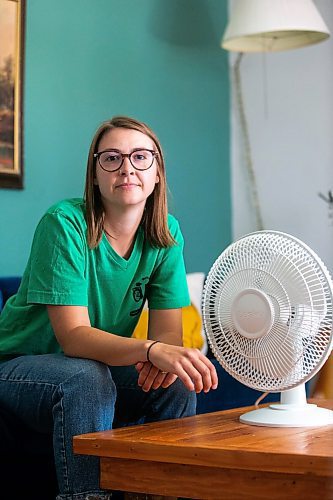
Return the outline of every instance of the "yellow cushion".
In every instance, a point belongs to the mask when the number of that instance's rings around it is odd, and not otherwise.
[[[201,350],[203,346],[202,329],[202,323],[200,314],[195,306],[192,304],[189,306],[182,308],[183,339],[183,343],[185,347],[192,347]],[[148,326],[148,310],[145,308],[142,312],[137,325],[133,333],[133,337],[141,339],[147,338]]]

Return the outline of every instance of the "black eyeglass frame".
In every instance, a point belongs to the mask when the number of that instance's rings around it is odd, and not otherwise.
[[[128,158],[131,164],[135,170],[141,171],[145,171],[151,168],[154,162],[154,159],[158,156],[158,152],[147,148],[138,148],[129,153],[123,153],[120,151],[116,149],[107,149],[93,154],[93,157],[98,159],[98,162],[101,168],[105,171],[111,173],[118,171],[123,165],[125,157],[126,158]],[[100,161],[100,157],[103,153],[107,153],[105,152],[113,152],[117,153],[121,156],[122,160],[120,164],[116,169],[112,170],[108,170],[103,167]],[[149,151],[152,155],[152,161],[149,167],[145,168],[139,168],[134,165],[131,159],[131,156],[138,151]]]

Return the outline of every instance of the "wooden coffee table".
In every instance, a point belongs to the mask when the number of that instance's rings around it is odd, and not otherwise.
[[[333,426],[314,428],[274,428],[251,426],[240,423],[239,416],[253,407],[224,411],[190,417],[83,435],[74,437],[74,453],[100,456],[101,488],[200,499],[228,500],[237,499],[290,499],[294,500],[333,499]],[[333,409],[333,401],[317,401],[318,405]]]

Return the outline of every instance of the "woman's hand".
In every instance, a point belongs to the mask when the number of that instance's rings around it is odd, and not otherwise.
[[[167,388],[177,379],[177,375],[171,373],[167,373],[160,370],[151,363],[152,362],[146,361],[148,362],[140,362],[135,365],[136,369],[139,374],[138,380],[138,384],[146,393],[151,389],[157,389],[160,387]]]
[[[144,363],[144,367],[140,369],[139,382],[145,390],[150,390],[146,387],[154,388],[165,383],[169,385],[174,382],[175,378],[170,378],[172,375],[180,378],[184,384],[189,390],[193,390],[198,393],[202,391],[207,392],[211,389],[216,389],[218,384],[218,379],[215,368],[208,358],[201,353],[198,349],[188,348],[166,344],[159,342],[150,347],[149,358],[153,368],[149,367],[148,363]],[[140,373],[144,370],[143,374]]]

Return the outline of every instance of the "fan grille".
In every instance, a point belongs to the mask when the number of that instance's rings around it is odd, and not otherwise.
[[[203,321],[209,343],[214,354],[220,363],[231,375],[242,383],[258,390],[276,392],[289,389],[311,378],[325,362],[332,348],[332,281],[325,266],[312,250],[299,240],[287,234],[273,231],[261,231],[244,236],[231,245],[221,254],[212,267],[206,280],[203,297]],[[234,312],[237,298],[244,290],[253,291],[264,297],[272,313],[270,326],[264,334],[258,337],[247,335],[235,324]],[[242,311],[242,317],[250,323],[255,312],[251,311]]]

